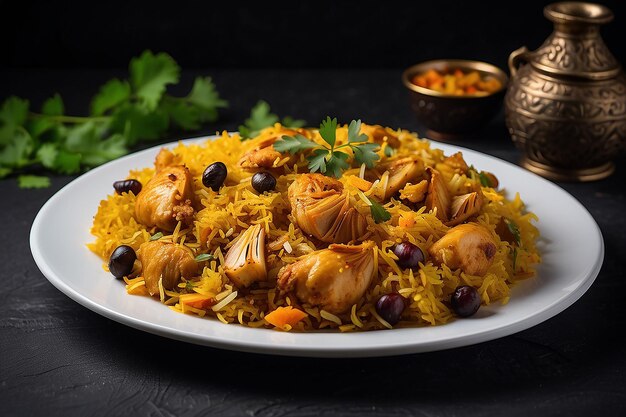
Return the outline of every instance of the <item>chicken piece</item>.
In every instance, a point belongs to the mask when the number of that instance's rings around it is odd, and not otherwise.
[[[416,184],[412,184],[408,183],[404,188],[400,190],[400,198],[409,201],[413,203],[418,203],[424,200],[428,189],[429,182],[427,180],[423,180]]]
[[[406,157],[394,161],[389,164],[383,165],[381,168],[389,172],[388,180],[386,184],[379,183],[380,185],[385,187],[383,200],[388,199],[395,194],[408,183],[418,178],[424,171],[424,165],[422,161],[415,157]]]
[[[333,314],[339,314],[346,311],[361,298],[370,285],[375,271],[374,251],[375,243],[371,241],[365,241],[361,245],[355,246],[336,244],[332,244],[326,249],[316,251],[306,255],[296,262],[285,267],[279,273],[277,286],[282,290],[288,292],[294,292],[296,297],[302,302],[317,306]]]
[[[460,174],[468,174],[469,168],[463,157],[462,152],[457,152],[450,156],[446,157],[443,161],[443,163],[449,166],[456,172]]]
[[[251,150],[245,153],[239,161],[239,165],[244,168],[272,168],[277,160],[281,159],[286,156],[274,149],[273,144],[280,138],[285,135],[292,136],[303,133],[299,130],[287,129],[281,129],[275,136],[267,138],[261,141]]]
[[[232,245],[224,258],[224,271],[227,276],[238,288],[247,287],[256,281],[263,281],[267,280],[267,273],[265,247],[265,229],[257,224],[243,232],[234,240]]]
[[[138,222],[149,227],[156,226],[162,230],[173,231],[179,220],[183,220],[187,224],[191,224],[193,220],[193,213],[192,200],[194,195],[192,177],[187,168],[181,165],[165,167],[157,173],[143,188],[137,197],[135,204],[135,216]]]
[[[473,192],[458,196],[452,197],[451,210],[451,219],[445,224],[448,226],[452,226],[460,224],[473,216],[478,215],[482,207],[484,200],[482,190],[478,190]]]
[[[385,141],[393,148],[397,148],[400,146],[400,142],[396,133],[392,130],[388,128],[383,127],[379,125],[371,125],[361,124],[361,133],[365,134],[374,142],[382,145]]]
[[[496,243],[492,235],[485,227],[474,224],[462,224],[451,229],[440,239],[431,246],[428,251],[434,262],[438,264],[444,264],[453,270],[459,268],[464,272],[471,275],[483,276],[487,271],[493,262],[496,251]]]
[[[446,222],[449,220],[450,200],[450,194],[447,188],[447,186],[443,177],[438,171],[430,167],[425,170],[430,176],[430,181],[428,189],[428,194],[426,200],[426,206],[429,211],[436,209],[436,215],[442,222]]]
[[[160,172],[167,167],[175,165],[180,165],[180,158],[169,150],[165,148],[162,148],[157,155],[155,159],[155,166],[156,172]]]
[[[324,242],[331,243],[346,243],[360,238],[367,232],[367,219],[351,206],[349,194],[345,191],[341,182],[320,174],[302,174],[291,184],[288,190],[288,197],[291,207],[291,212],[298,226],[306,233]]]
[[[159,279],[164,289],[172,290],[176,288],[182,277],[186,278],[190,278],[196,275],[198,271],[198,265],[190,251],[184,248],[169,242],[155,241],[150,241],[142,244],[137,252],[137,256],[142,265],[142,274],[144,278],[146,287],[151,295],[159,294]]]

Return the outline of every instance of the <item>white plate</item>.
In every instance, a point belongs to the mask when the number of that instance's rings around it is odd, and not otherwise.
[[[93,239],[89,231],[100,200],[113,191],[111,183],[126,176],[129,170],[151,166],[159,146],[115,160],[89,172],[64,187],[43,206],[33,224],[30,237],[31,250],[38,267],[52,284],[75,301],[104,316],[135,328],[166,337],[219,348],[270,354],[327,357],[359,357],[393,355],[439,350],[477,343],[513,334],[542,322],[561,312],[585,293],[599,272],[604,257],[604,245],[600,230],[588,211],[574,198],[556,185],[507,162],[471,150],[435,143],[448,154],[461,150],[467,162],[496,174],[502,187],[519,192],[530,210],[538,215],[542,237],[539,246],[543,259],[536,277],[514,286],[509,304],[482,307],[473,318],[456,320],[449,324],[433,327],[409,328],[358,333],[288,333],[266,329],[255,329],[237,325],[226,325],[214,319],[205,319],[177,313],[150,298],[126,295],[123,284],[101,269],[102,261],[84,246]]]

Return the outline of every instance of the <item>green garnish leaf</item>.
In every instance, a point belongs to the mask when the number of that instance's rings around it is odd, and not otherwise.
[[[321,122],[319,132],[322,137],[333,149],[336,141],[336,131],[338,123],[336,118],[331,119],[329,115],[325,120]]]
[[[239,126],[238,130],[243,141],[251,138],[257,136],[262,129],[272,126],[279,121],[279,117],[271,111],[270,105],[261,99],[251,110],[250,117],[245,120],[244,124]],[[284,127],[297,128],[304,126],[306,121],[299,119],[295,119],[287,115],[281,122]]]
[[[346,162],[348,161],[349,155],[343,152],[339,151],[334,151],[329,158],[326,163],[326,170],[321,172],[327,175],[329,173],[332,177],[336,178],[340,178],[343,171],[350,168],[350,164]]]
[[[517,247],[513,247],[512,258],[512,267],[514,274],[516,271],[516,263],[518,252],[518,251]]]
[[[46,188],[50,186],[50,178],[45,176],[29,175],[20,175],[18,178],[18,184],[20,188]]]
[[[394,149],[387,145],[384,149],[384,155],[387,157],[391,157],[395,153]]]
[[[205,254],[200,254],[195,257],[195,261],[198,262],[209,261],[215,259],[215,258],[212,254],[204,253]]]
[[[319,172],[324,173],[327,171],[326,164],[326,159],[329,154],[327,149],[317,149],[309,156],[306,158],[310,161],[308,165],[310,172]]]
[[[129,83],[126,81],[121,81],[118,79],[112,79],[103,85],[97,94],[93,98],[91,102],[91,114],[94,116],[100,116],[104,114],[109,110],[114,108],[124,103],[129,100],[131,93],[131,89]]]
[[[209,77],[197,77],[188,96],[174,97],[165,93],[168,85],[178,82],[180,70],[175,61],[167,54],[147,51],[140,56],[132,59],[129,66],[130,80],[113,79],[104,84],[91,101],[90,117],[64,115],[65,109],[61,96],[57,94],[45,101],[40,113],[29,112],[29,102],[16,97],[7,98],[0,107],[0,177],[20,173],[27,167],[42,168],[64,174],[74,174],[83,169],[98,165],[128,153],[129,147],[140,141],[162,138],[169,127],[176,126],[186,129],[199,129],[204,122],[217,120],[217,109],[227,106],[227,102],[220,97]],[[31,184],[32,180],[20,180],[20,184]]]
[[[380,149],[380,145],[373,143],[365,143],[357,146],[352,147],[354,153],[355,161],[360,165],[364,163],[366,167],[370,169],[374,167],[374,162],[380,159],[380,156],[375,152]]]
[[[482,171],[478,173],[478,175],[480,182],[483,187],[492,187],[491,181],[489,177]]]
[[[508,230],[510,231],[513,236],[515,240],[515,243],[519,246],[521,246],[521,234],[518,226],[514,221],[504,217],[504,221],[507,226]]]
[[[177,83],[179,80],[180,68],[170,55],[163,53],[154,54],[150,51],[144,51],[141,56],[132,59],[129,66],[130,78],[134,93],[139,98],[139,102],[148,110],[155,110],[165,92],[167,85]]]
[[[287,117],[284,117],[281,123],[284,126],[290,128],[300,128],[305,126],[306,125],[306,121],[302,119],[295,119],[289,116],[285,116]]]
[[[64,104],[61,97],[58,93],[45,101],[42,107],[42,112],[44,115],[55,116],[62,115],[64,112]]]
[[[292,154],[308,149],[313,149],[319,146],[318,144],[303,136],[298,134],[294,137],[288,136],[282,136],[282,138],[277,140],[273,145],[275,150],[282,153],[286,152]]]
[[[391,219],[391,215],[382,205],[377,202],[373,200],[368,198],[369,202],[371,203],[370,208],[371,214],[376,224],[387,221]]]
[[[362,124],[361,120],[352,120],[348,127],[348,143],[360,143],[368,141],[368,136],[365,134],[360,134],[361,124]]]
[[[150,241],[153,241],[158,240],[163,237],[163,233],[162,232],[158,232],[156,233],[150,237]]]

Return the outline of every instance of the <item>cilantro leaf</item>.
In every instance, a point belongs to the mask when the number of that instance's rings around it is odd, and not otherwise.
[[[61,149],[58,153],[54,161],[53,168],[58,172],[64,174],[74,174],[79,172],[81,164],[82,158],[81,154],[74,153]],[[85,160],[89,163],[89,158]]]
[[[98,93],[93,98],[91,102],[91,114],[94,116],[100,116],[106,113],[107,111],[112,109],[129,100],[131,95],[131,88],[127,81],[121,81],[118,79],[112,79],[101,87]]]
[[[198,262],[209,261],[215,259],[213,255],[212,254],[204,253],[205,254],[200,254],[195,257],[195,261]]]
[[[365,134],[360,134],[361,124],[362,124],[361,120],[352,120],[349,125],[348,130],[348,143],[354,143],[367,142],[369,137]]]
[[[46,188],[50,186],[50,180],[47,176],[25,175],[20,175],[18,178],[18,186],[21,188]]]
[[[42,107],[42,112],[44,115],[55,116],[62,115],[64,112],[64,104],[61,97],[58,93],[45,101]]]
[[[145,51],[140,57],[131,59],[129,68],[131,83],[134,92],[139,99],[140,103],[148,110],[155,110],[164,93],[167,85],[177,83],[179,80],[180,69],[170,55],[163,53],[154,54],[150,51]]]
[[[0,167],[0,179],[5,177],[12,173],[12,169],[4,167]]]
[[[163,238],[163,234],[162,232],[158,232],[151,236],[149,240],[152,241],[159,240],[162,236]]]
[[[54,164],[55,161],[59,152],[57,145],[52,143],[45,143],[37,150],[36,155],[38,159],[44,167],[52,169],[55,165]]]
[[[329,172],[332,177],[336,178],[340,178],[344,170],[350,168],[350,165],[346,162],[350,155],[340,151],[333,151],[331,156],[326,163],[326,171],[321,171],[325,173]]]
[[[34,148],[34,142],[30,134],[22,126],[15,126],[11,137],[8,142],[5,142],[4,146],[0,151],[0,166],[18,168],[28,165],[30,161],[30,156]]]
[[[377,144],[373,143],[365,143],[360,145],[352,147],[354,153],[355,161],[360,165],[364,163],[366,167],[370,169],[374,167],[374,162],[380,159],[380,156],[375,152],[381,147]]]
[[[129,150],[126,148],[127,138],[120,134],[115,134],[103,140],[102,137],[108,127],[99,125],[92,121],[76,127],[70,130],[64,144],[67,150],[72,153],[80,154],[81,158],[81,163],[86,166],[96,166],[126,154]]]
[[[280,120],[276,114],[271,113],[270,105],[261,99],[251,110],[250,117],[244,121],[244,125],[239,125],[239,130],[242,140],[256,136],[260,130],[273,125]]]
[[[129,104],[120,108],[113,114],[110,126],[112,131],[122,134],[126,139],[128,145],[132,145],[141,140],[150,140],[157,139],[168,129],[168,122],[167,115],[162,112],[152,112],[138,106]]]
[[[336,140],[337,119],[335,118],[331,120],[329,115],[325,120],[321,122],[319,132],[322,138],[333,148],[335,144]]]
[[[2,108],[0,110],[0,145],[4,145],[13,142],[13,137],[17,128],[22,126],[25,124],[28,113],[29,105],[29,101],[14,97],[10,97],[4,101]]]
[[[492,187],[491,181],[487,175],[482,171],[478,173],[478,175],[480,182],[483,187]]]
[[[294,137],[288,136],[282,136],[282,138],[277,140],[273,145],[275,150],[282,153],[287,152],[293,155],[294,154],[302,151],[307,149],[311,149],[319,147],[318,144],[303,136],[299,134]]]
[[[159,108],[169,116],[169,120],[183,129],[190,130],[195,130],[201,127],[201,123],[200,110],[196,107],[182,100],[178,100],[165,96]]]
[[[386,157],[390,157],[393,156],[394,152],[394,149],[388,145],[384,147],[384,154]]]
[[[311,172],[318,172],[325,173],[327,169],[326,166],[326,158],[329,154],[328,150],[324,149],[316,149],[311,155],[307,157],[309,161],[308,167]]]
[[[191,91],[185,100],[198,110],[200,122],[208,121],[213,122],[218,119],[217,109],[228,107],[228,101],[221,99],[210,77],[198,77],[194,80],[194,84]]]
[[[518,226],[514,221],[504,217],[504,221],[508,229],[511,233],[515,240],[515,243],[519,246],[521,246],[521,234]]]
[[[376,224],[387,221],[391,219],[391,215],[382,205],[377,202],[373,200],[368,198],[371,204],[370,209],[371,214]]]
[[[283,126],[291,128],[300,128],[305,126],[306,125],[306,121],[301,119],[295,119],[289,116],[285,116],[282,120],[281,123]]]

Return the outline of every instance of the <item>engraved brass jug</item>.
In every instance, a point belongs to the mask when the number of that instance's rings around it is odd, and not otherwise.
[[[624,148],[626,140],[626,78],[619,63],[607,48],[600,35],[600,25],[610,22],[613,18],[612,11],[601,5],[579,2],[561,2],[548,5],[544,10],[544,16],[554,23],[554,31],[536,51],[531,52],[525,47],[515,50],[509,57],[511,79],[505,98],[505,118],[508,129],[516,146],[525,153],[521,164],[529,170],[554,180],[594,181],[609,176],[614,170],[612,159]]]

